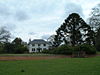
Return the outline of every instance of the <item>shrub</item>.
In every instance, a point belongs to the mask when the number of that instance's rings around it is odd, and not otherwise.
[[[73,50],[73,47],[71,46],[63,45],[57,48],[58,50],[57,51],[61,54],[72,54]]]
[[[43,50],[42,53],[50,53],[50,51],[48,50]]]
[[[53,49],[48,51],[48,53],[53,54],[72,54],[73,50],[73,47],[65,45],[61,45],[61,46],[54,48]]]
[[[14,53],[14,48],[15,48],[14,44],[10,43],[4,43],[4,47],[3,50],[4,48],[3,53]]]
[[[28,51],[27,47],[26,47],[22,45],[16,45],[16,47],[14,49],[14,53],[24,53]]]
[[[53,50],[45,50],[41,51],[44,53],[55,54],[66,54],[67,55],[75,53],[82,51],[83,51],[87,54],[96,54],[96,50],[94,46],[86,44],[81,45],[76,46],[72,47],[74,46],[62,45],[61,46],[51,49]]]
[[[79,50],[87,52],[85,53],[87,54],[96,54],[96,48],[94,46],[86,44],[82,44],[84,45],[80,45],[79,49],[80,48]]]

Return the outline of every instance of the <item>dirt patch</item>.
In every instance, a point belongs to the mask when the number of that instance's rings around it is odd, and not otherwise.
[[[67,55],[54,55],[52,56],[0,56],[0,61],[7,61],[20,60],[43,60],[50,59],[63,58],[72,58],[72,56],[70,55],[65,56]],[[100,54],[96,54],[98,55],[87,55],[86,58],[92,58],[90,57],[100,56]]]
[[[72,57],[70,56],[59,55],[55,56],[57,55],[53,56],[0,56],[0,60],[43,60],[50,59],[63,58]]]

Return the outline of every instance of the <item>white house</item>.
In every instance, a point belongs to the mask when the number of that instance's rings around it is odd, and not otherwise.
[[[44,50],[49,49],[50,45],[50,43],[42,39],[36,39],[34,40],[29,42],[28,49],[29,47],[29,53],[36,52],[40,52]]]

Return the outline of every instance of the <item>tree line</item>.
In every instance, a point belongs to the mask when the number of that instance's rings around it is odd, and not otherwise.
[[[1,41],[0,44],[0,53],[5,53],[9,54],[12,53],[16,54],[21,53],[28,53],[27,43],[23,42],[22,39],[17,37],[18,38],[16,38],[11,42],[5,41]],[[8,37],[8,39],[9,39],[9,38]]]

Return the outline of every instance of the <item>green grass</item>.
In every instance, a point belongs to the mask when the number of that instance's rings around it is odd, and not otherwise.
[[[0,75],[100,75],[100,56],[96,56],[98,57],[88,58],[64,58],[60,59],[62,58],[57,59],[41,60],[32,60],[16,61],[0,61]],[[24,70],[24,72],[21,71]]]

